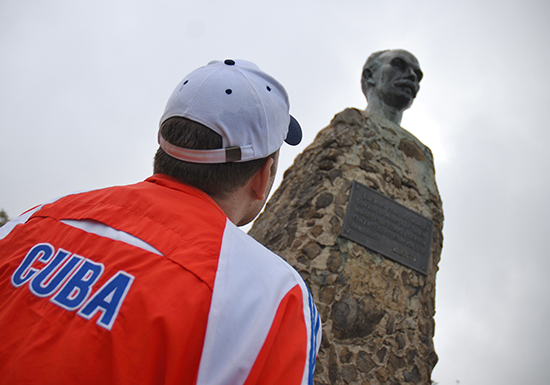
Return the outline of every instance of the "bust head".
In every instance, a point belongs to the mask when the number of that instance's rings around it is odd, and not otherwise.
[[[361,85],[368,102],[367,111],[377,113],[384,116],[395,123],[400,124],[403,111],[410,107],[419,89],[419,83],[423,75],[417,59],[407,51],[398,49],[376,52],[369,56],[363,68]]]

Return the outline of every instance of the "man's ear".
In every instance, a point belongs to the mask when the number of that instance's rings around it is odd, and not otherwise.
[[[255,173],[250,182],[253,193],[256,200],[264,200],[266,196],[269,185],[271,174],[271,168],[274,162],[273,158],[269,157],[259,170]]]

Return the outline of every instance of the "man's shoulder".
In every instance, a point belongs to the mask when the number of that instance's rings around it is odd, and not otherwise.
[[[303,280],[294,268],[278,255],[244,232],[229,221],[228,222],[224,234],[221,253],[226,253],[233,263],[239,263],[246,267],[247,274],[258,274],[261,276],[268,276],[270,279],[286,281],[293,286],[297,284],[302,284]]]

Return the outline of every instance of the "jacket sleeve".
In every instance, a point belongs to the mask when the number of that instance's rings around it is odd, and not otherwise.
[[[255,384],[306,384],[311,383],[321,333],[319,316],[304,281],[296,271],[283,260],[252,239],[235,226],[228,222],[223,237],[208,318],[208,322],[196,385]]]
[[[312,384],[314,371],[315,359],[318,352],[316,325],[320,325],[318,320],[312,324],[305,321],[309,311],[309,303],[303,304],[302,288],[297,284],[282,300],[264,344],[246,381],[245,385],[260,384]]]

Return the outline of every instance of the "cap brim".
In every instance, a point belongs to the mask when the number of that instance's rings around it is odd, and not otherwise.
[[[301,142],[302,138],[302,131],[300,125],[296,119],[292,116],[290,116],[290,121],[289,128],[286,139],[285,140],[286,143],[293,146],[297,145]]]

